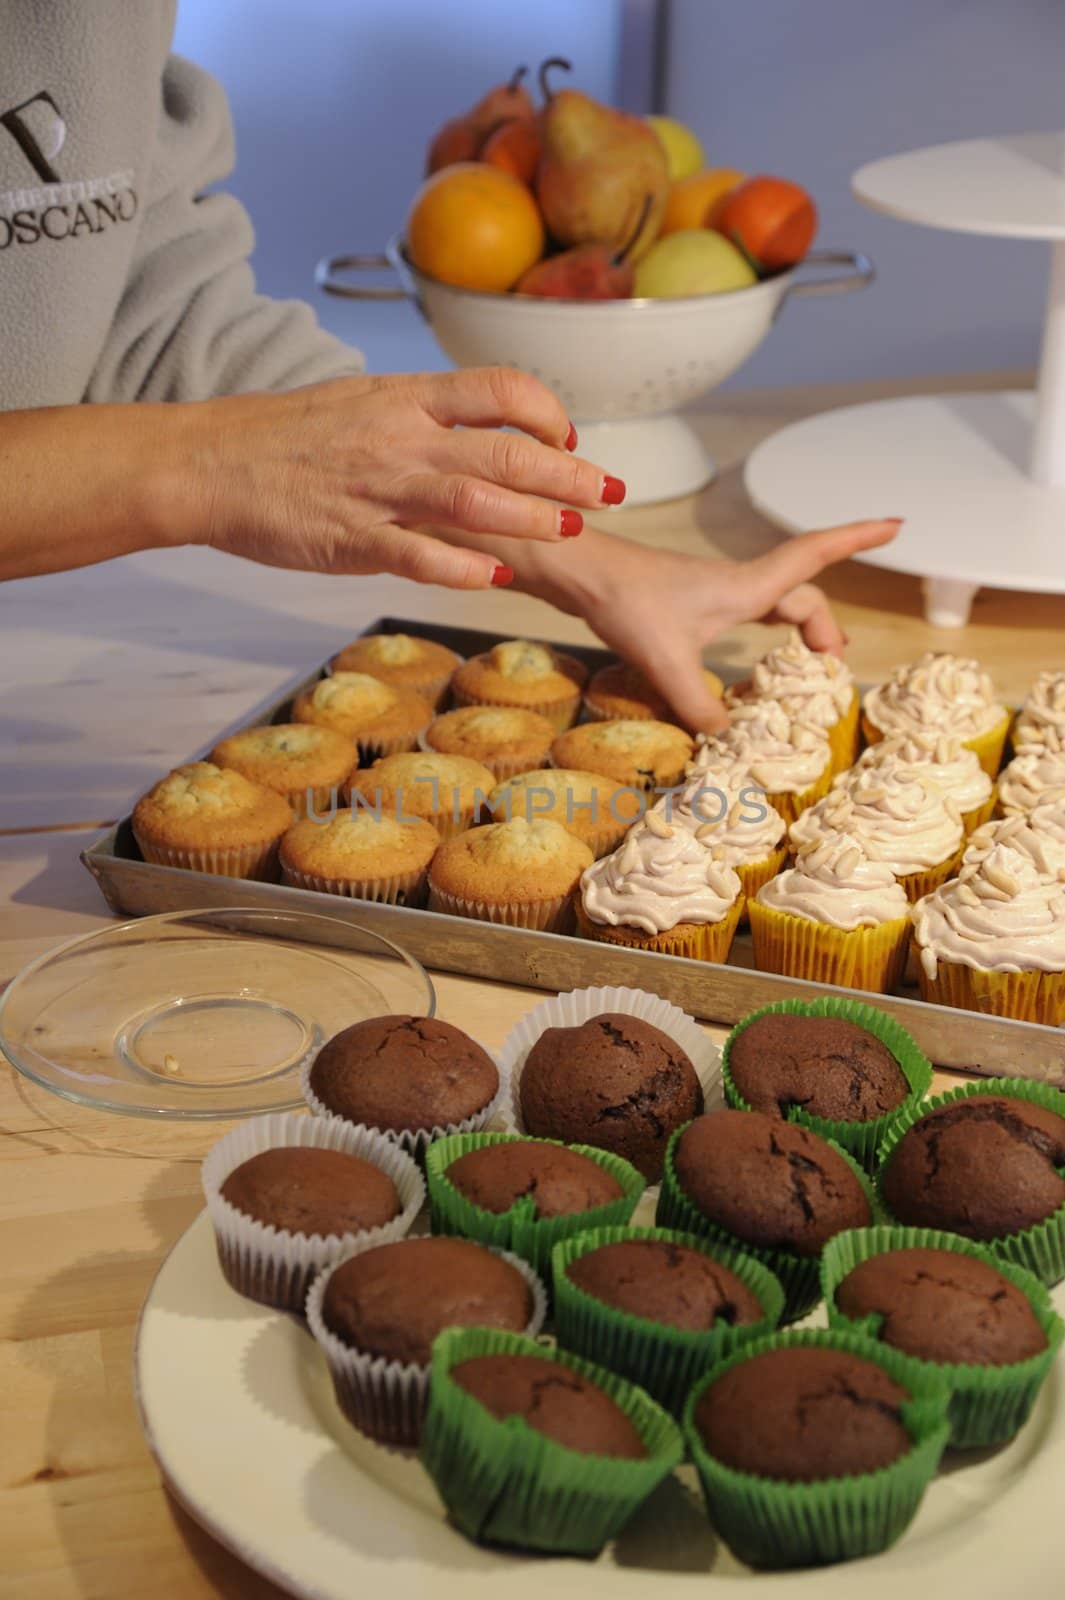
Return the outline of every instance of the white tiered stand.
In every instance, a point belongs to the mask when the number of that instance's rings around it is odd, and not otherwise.
[[[878,211],[906,221],[951,231],[1052,242],[1052,260],[1037,391],[965,393],[883,401],[830,411],[785,428],[754,450],[744,478],[752,503],[767,518],[791,533],[874,515],[903,515],[906,522],[893,544],[857,559],[923,577],[927,619],[936,626],[964,626],[977,590],[984,586],[1065,594],[1065,138],[1057,133],[963,141],[910,152],[865,165],[851,179],[855,196]]]

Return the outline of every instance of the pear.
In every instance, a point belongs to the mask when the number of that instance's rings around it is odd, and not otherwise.
[[[477,159],[485,142],[495,129],[512,120],[532,120],[536,114],[532,100],[521,83],[529,69],[524,65],[517,68],[508,82],[493,88],[469,111],[444,123],[430,144],[426,165],[427,176],[449,165]]]
[[[658,240],[640,263],[635,274],[635,293],[638,297],[677,298],[726,292],[747,287],[757,282],[756,274],[739,250],[721,235],[709,229],[688,229],[671,233]]]
[[[650,198],[646,218],[628,254],[637,261],[657,234],[669,187],[667,155],[657,134],[644,118],[619,112],[573,89],[551,90],[545,75],[555,65],[571,71],[570,64],[561,58],[551,58],[540,67],[540,82],[546,103],[540,115],[543,150],[534,186],[550,234],[563,246],[598,244],[618,249],[629,239],[644,200]]]
[[[515,286],[515,293],[550,298],[592,300],[627,299],[633,295],[635,270],[628,256],[632,244],[641,231],[650,205],[650,197],[645,197],[632,237],[620,251],[601,244],[581,245],[542,260],[529,269]]]

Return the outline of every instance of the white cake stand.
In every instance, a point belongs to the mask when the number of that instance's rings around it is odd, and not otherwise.
[[[1052,260],[1038,384],[1036,392],[963,393],[883,401],[831,411],[787,427],[758,446],[747,462],[745,483],[755,509],[790,533],[874,515],[905,517],[905,525],[892,545],[856,559],[923,577],[928,621],[940,627],[964,626],[976,592],[982,585],[1065,594],[1065,137],[1052,133],[956,142],[890,157],[860,168],[851,182],[856,198],[889,216],[943,230],[1052,242]]]

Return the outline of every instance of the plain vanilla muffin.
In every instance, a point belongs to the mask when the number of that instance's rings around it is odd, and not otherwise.
[[[694,740],[680,727],[653,719],[620,719],[593,722],[574,728],[558,737],[551,746],[551,757],[555,766],[596,772],[637,790],[651,790],[678,784],[694,749]]]
[[[624,662],[615,662],[599,670],[593,676],[584,695],[584,708],[589,720],[650,720],[669,721],[672,709],[665,697],[656,690],[642,672]],[[703,677],[710,693],[719,698],[723,695],[724,689],[721,679],[709,669],[703,669]]]
[[[898,667],[886,682],[869,690],[863,699],[861,721],[865,742],[871,745],[891,733],[920,734],[932,731],[953,734],[977,754],[986,772],[993,778],[997,774],[1010,721],[1009,709],[998,699],[990,677],[975,660],[943,652],[926,652],[913,663]]]
[[[297,819],[307,814],[309,792],[314,810],[320,814],[330,807],[334,793],[341,789],[356,763],[357,753],[350,739],[328,728],[294,723],[262,726],[246,729],[222,741],[211,753],[210,760],[220,767],[235,770],[250,780],[284,795]]]
[[[413,751],[388,756],[353,774],[345,797],[405,820],[421,818],[433,824],[443,839],[471,826],[479,807],[485,803],[496,782],[494,774],[482,764],[467,757],[420,751]]]
[[[402,633],[367,635],[355,640],[336,655],[330,664],[332,672],[354,672],[368,674],[395,687],[411,690],[425,698],[435,710],[447,691],[454,669],[461,664],[461,658],[448,647],[430,640]]]
[[[507,821],[519,816],[529,821],[542,817],[559,823],[584,842],[599,856],[614,848],[632,823],[643,814],[645,803],[642,795],[599,774],[568,768],[543,768],[513,776],[496,785],[489,796],[485,810],[493,821]]]
[[[536,712],[548,719],[556,731],[567,729],[576,719],[587,670],[576,658],[547,646],[522,640],[500,642],[487,652],[473,657],[456,670],[452,679],[452,692],[457,705],[482,705],[513,706]]]
[[[281,794],[207,761],[178,767],[139,800],[132,815],[132,830],[145,861],[230,877],[267,878],[274,875],[278,842],[293,822],[292,810]]]
[[[343,811],[324,824],[311,818],[295,823],[282,840],[280,853],[283,881],[291,886],[392,904],[419,904],[423,901],[427,869],[440,844],[440,836],[431,824],[421,819],[406,821],[361,810]]]
[[[534,711],[516,707],[470,706],[451,711],[433,721],[422,738],[427,749],[450,755],[461,755],[481,763],[491,770],[497,780],[542,766],[547,758],[556,729],[547,718]]]
[[[353,740],[364,763],[386,755],[415,748],[419,735],[432,720],[432,708],[428,701],[411,690],[395,687],[364,673],[340,672],[321,680],[310,690],[297,697],[292,712],[294,721],[327,727]]]
[[[535,929],[566,931],[572,920],[572,897],[581,875],[593,860],[591,849],[556,821],[516,818],[510,821],[479,826],[442,843],[433,862],[429,877],[430,909],[492,922]]]

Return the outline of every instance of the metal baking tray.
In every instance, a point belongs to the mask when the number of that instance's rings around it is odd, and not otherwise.
[[[653,990],[703,1021],[729,1025],[772,1000],[824,996],[857,997],[859,992],[758,972],[752,968],[749,940],[741,935],[727,964],[713,964],[610,946],[569,936],[492,925],[420,909],[354,900],[268,883],[231,879],[145,863],[136,848],[128,815],[81,854],[111,909],[126,917],[204,908],[281,907],[337,918],[337,943],[343,940],[343,922],[365,927],[394,941],[429,968],[555,992],[590,985],[623,985]],[[904,995],[861,995],[906,1026],[932,1061],[941,1067],[984,1075],[1017,1075],[1065,1086],[1065,1030],[935,1006]],[[499,634],[385,616],[369,624],[364,632],[410,632],[434,639],[468,657],[492,647]],[[202,759],[220,739],[241,728],[286,720],[293,698],[321,677],[324,666],[304,675],[217,736],[191,759]],[[615,658],[604,649],[561,645],[593,670]]]

